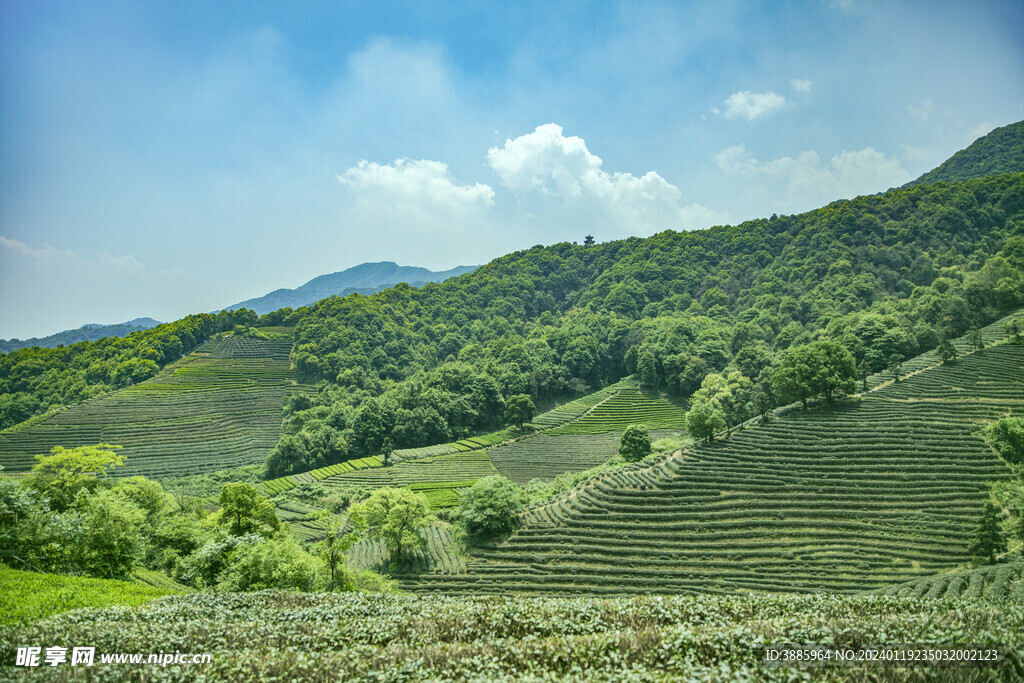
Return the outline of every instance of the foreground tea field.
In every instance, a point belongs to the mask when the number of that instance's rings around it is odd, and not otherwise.
[[[73,673],[70,666],[14,667],[17,647],[87,643],[96,648],[96,664],[86,672],[90,680],[215,681],[470,681],[543,680],[572,681],[675,680],[698,681],[913,681],[930,680],[1013,681],[1024,677],[1024,608],[1014,602],[940,601],[873,596],[773,595],[640,597],[629,599],[489,597],[473,598],[263,592],[246,594],[198,594],[165,598],[141,607],[78,610],[23,628],[0,628],[0,677],[25,680],[65,680]],[[900,667],[865,664],[804,669],[768,664],[762,646],[780,642],[817,643],[852,649],[911,643],[982,645],[998,651],[999,662],[973,668]],[[160,652],[211,653],[210,663],[180,665],[102,664],[103,654]]]
[[[143,475],[155,478],[181,476],[264,462],[280,436],[283,397],[297,389],[288,358],[291,342],[282,340],[229,339],[208,342],[151,380],[85,402],[28,427],[0,433],[0,462],[8,472],[25,472],[33,466],[35,454],[46,453],[55,445],[70,447],[109,442],[123,446],[125,465],[116,472],[122,476]]]
[[[506,542],[473,551],[465,575],[409,575],[402,584],[411,590],[469,593],[514,591],[599,594],[764,591],[872,590],[952,568],[969,560],[967,550],[992,482],[1011,475],[1008,466],[994,454],[981,435],[982,426],[1009,411],[1024,411],[1024,346],[1005,345],[962,358],[958,363],[928,370],[850,403],[803,413],[797,410],[767,425],[735,433],[731,438],[683,451],[648,466],[634,466],[595,477],[579,487],[523,513],[521,526]]]

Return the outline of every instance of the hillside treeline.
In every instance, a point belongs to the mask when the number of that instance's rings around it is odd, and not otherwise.
[[[59,348],[27,348],[0,355],[0,430],[16,424],[49,407],[74,403],[102,393],[150,378],[166,364],[181,357],[215,333],[233,328],[235,324],[250,325],[257,319],[253,312],[244,309],[239,311],[192,315],[181,320],[130,334],[123,338],[109,337],[94,341],[86,341]]]
[[[683,399],[695,392],[709,373],[739,371],[772,399],[769,368],[784,350],[824,338],[840,342],[852,353],[861,372],[875,372],[989,322],[1024,303],[1024,174],[1008,174],[964,182],[914,187],[832,204],[816,211],[691,232],[671,232],[590,246],[563,243],[509,254],[467,275],[418,289],[401,286],[374,295],[326,299],[307,309],[297,327],[293,360],[301,373],[321,385],[316,396],[294,396],[286,408],[288,431],[269,463],[268,474],[280,475],[378,451],[386,437],[398,448],[426,445],[461,438],[502,423],[505,400],[524,393],[542,407],[637,371],[643,383]]]

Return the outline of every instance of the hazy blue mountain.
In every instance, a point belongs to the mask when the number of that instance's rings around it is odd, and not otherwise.
[[[369,294],[403,282],[416,286],[431,282],[439,282],[474,270],[479,266],[459,266],[450,270],[436,272],[420,267],[400,266],[393,262],[362,263],[340,272],[319,276],[295,289],[279,289],[262,296],[244,301],[225,307],[225,310],[250,309],[261,315],[285,307],[297,308],[336,294],[344,296],[353,293]]]
[[[7,353],[22,348],[37,346],[47,348],[55,348],[61,345],[67,346],[82,341],[93,341],[106,337],[122,337],[137,331],[152,328],[162,323],[151,318],[144,317],[117,324],[106,325],[98,324],[87,324],[77,329],[67,330],[42,338],[0,340],[0,353]]]

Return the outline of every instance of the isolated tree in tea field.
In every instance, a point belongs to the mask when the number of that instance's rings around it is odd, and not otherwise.
[[[383,461],[383,465],[386,467],[390,465],[390,458],[394,450],[393,442],[390,437],[384,438],[381,448],[381,454]]]
[[[647,427],[644,425],[629,425],[620,439],[619,453],[625,460],[634,462],[641,460],[651,453],[651,441]]]
[[[481,479],[461,495],[459,500],[458,517],[465,523],[467,532],[475,536],[488,536],[510,531],[513,527],[514,514],[522,507],[526,499],[524,492],[510,480],[503,476],[495,475]]]
[[[946,335],[942,335],[937,348],[937,352],[943,363],[947,363],[952,360],[954,362],[957,358],[957,352],[955,346],[950,339]]]
[[[1004,332],[1009,336],[1012,343],[1019,344],[1022,342],[1021,329],[1021,324],[1019,320],[1013,319],[1004,325]]]
[[[435,520],[429,511],[429,504],[425,496],[421,493],[402,488],[382,488],[374,492],[369,498],[352,508],[349,519],[358,528],[366,529],[371,537],[382,539],[389,552],[392,565],[397,566],[404,552],[411,547],[425,547],[425,540],[421,534],[421,530]]]
[[[1007,542],[1001,530],[999,521],[1000,511],[992,502],[986,502],[980,523],[975,536],[968,548],[968,552],[974,557],[986,559],[990,564],[995,562],[995,555],[1007,551]]]
[[[973,350],[980,351],[984,349],[985,345],[981,330],[976,327],[972,327],[967,334],[967,340]]]
[[[726,422],[721,410],[714,407],[709,400],[694,402],[686,416],[687,431],[696,439],[709,442],[713,439],[715,434],[725,428]]]
[[[226,525],[232,535],[239,535],[254,533],[269,535],[280,528],[280,524],[273,505],[254,485],[242,482],[228,483],[222,488],[218,501],[220,508],[221,524]]]
[[[856,390],[856,367],[854,357],[845,346],[835,341],[829,340],[821,340],[808,345],[813,353],[820,355],[820,365],[821,371],[817,383],[817,388],[825,397],[828,402],[832,402],[836,393],[850,394]]]
[[[505,415],[505,421],[513,423],[518,427],[522,427],[524,423],[528,422],[533,419],[536,409],[532,400],[528,394],[518,394],[509,398],[506,404]]]

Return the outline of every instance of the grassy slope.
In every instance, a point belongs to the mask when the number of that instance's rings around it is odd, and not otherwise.
[[[162,596],[182,592],[167,586],[155,586],[123,581],[49,574],[42,574],[17,570],[0,565],[0,625],[14,625],[31,623],[54,615],[83,607],[105,607],[119,605],[131,606],[140,605]],[[147,578],[153,581],[151,573]]]
[[[288,355],[291,343],[285,340],[230,339],[206,343],[153,379],[79,404],[29,427],[0,433],[0,462],[10,474],[31,469],[34,455],[48,452],[53,445],[72,447],[102,442],[122,445],[127,464],[116,472],[121,476],[142,475],[154,478],[181,476],[264,462],[280,436],[283,397],[294,389],[294,372],[289,369]]]
[[[807,413],[792,412],[785,418],[673,456],[654,466],[628,468],[604,475],[548,504],[528,509],[522,526],[507,542],[473,553],[464,576],[409,576],[404,585],[408,589],[474,593],[505,590],[599,593],[765,590],[792,591],[829,590],[853,591],[877,588],[955,567],[967,561],[966,549],[992,481],[1010,474],[979,434],[984,423],[1010,410],[1024,411],[1024,346],[998,346],[962,358],[955,364],[934,368],[865,395],[863,400]]]

